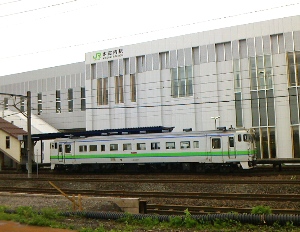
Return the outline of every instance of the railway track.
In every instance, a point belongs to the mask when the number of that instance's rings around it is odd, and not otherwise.
[[[174,205],[167,205],[151,204],[147,204],[147,209],[146,213],[151,214],[172,215],[185,215],[184,211],[187,210],[193,215],[205,214],[212,213],[251,213],[252,208],[247,208],[225,207],[216,207],[196,206]],[[277,214],[300,214],[300,210],[292,209],[272,209],[272,213]]]
[[[78,194],[90,196],[94,196],[101,197],[105,196],[116,197],[137,197],[142,199],[149,198],[174,198],[197,199],[203,199],[226,200],[230,200],[235,201],[239,200],[254,201],[277,201],[284,202],[282,201],[300,202],[300,194],[259,194],[225,193],[210,193],[188,192],[149,192],[127,191],[104,190],[70,189],[61,189],[64,193],[72,195],[73,194]],[[1,192],[21,193],[40,194],[59,194],[56,189],[48,188],[28,188],[6,187],[0,187]]]
[[[102,183],[100,182],[121,183],[125,182],[134,183],[182,183],[187,184],[185,183],[194,184],[257,184],[270,184],[274,185],[278,184],[280,185],[284,184],[295,185],[300,185],[300,180],[291,180],[293,179],[285,180],[280,180],[276,179],[268,180],[244,180],[238,179],[240,180],[230,179],[162,179],[154,178],[156,179],[150,178],[123,178],[121,177],[117,179],[113,178],[58,178],[60,177],[53,178],[49,178],[45,177],[41,178],[21,178],[15,177],[11,178],[7,177],[4,178],[0,177],[0,181],[26,181],[37,182],[41,181],[41,182],[45,181],[66,182],[82,182],[86,183],[93,182],[93,183],[97,182]]]

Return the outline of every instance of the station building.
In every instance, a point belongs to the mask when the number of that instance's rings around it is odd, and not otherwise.
[[[195,131],[211,130],[221,126],[236,128],[254,128],[257,140],[258,158],[300,158],[299,126],[300,88],[300,16],[289,17],[195,33],[136,44],[116,47],[86,53],[84,62],[0,77],[0,90],[5,93],[26,94],[26,90],[32,93],[33,112],[60,131],[77,130],[92,130],[157,126],[175,127],[174,132],[189,128]],[[3,110],[11,108],[12,98],[0,96],[4,100]],[[24,98],[19,104],[24,106]]]

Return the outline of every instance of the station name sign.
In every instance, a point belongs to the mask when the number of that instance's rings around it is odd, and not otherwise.
[[[100,52],[95,52],[97,53],[93,56],[93,60],[96,61],[104,60],[108,60],[116,58],[123,57],[123,49],[121,48],[117,49],[116,49]]]

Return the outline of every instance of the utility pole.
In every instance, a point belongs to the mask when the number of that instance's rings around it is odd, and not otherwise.
[[[18,108],[14,105],[15,108],[20,112],[27,118],[27,150],[28,162],[27,166],[28,172],[28,178],[32,178],[32,164],[33,150],[33,146],[31,136],[31,92],[29,91],[27,91],[27,96],[14,94],[6,93],[0,93],[0,95],[6,95],[12,97],[26,97],[27,99],[27,115],[24,115],[24,113]]]
[[[33,155],[32,148],[31,130],[31,92],[29,91],[27,91],[27,147],[28,163],[27,167],[28,171],[28,178],[32,178],[32,153]]]

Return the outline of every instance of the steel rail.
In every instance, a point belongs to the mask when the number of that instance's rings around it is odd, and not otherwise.
[[[252,208],[247,208],[225,207],[217,207],[201,206],[197,206],[175,205],[171,205],[151,204],[147,204],[146,209],[147,209],[146,213],[151,214],[156,214],[177,215],[183,215],[186,213],[183,211],[187,210],[193,215],[205,214],[210,213],[251,213]],[[272,209],[272,213],[277,214],[300,214],[300,210],[292,209]]]
[[[261,201],[281,201],[300,202],[300,194],[258,194],[236,193],[227,193],[189,192],[159,192],[153,191],[149,192],[131,191],[107,190],[101,190],[79,189],[61,189],[64,193],[69,194],[77,194],[95,196],[102,196],[125,197],[153,198],[174,198],[197,199],[203,199],[226,200],[232,200]],[[8,187],[4,187],[0,186],[0,192],[28,193],[58,194],[57,190],[49,188],[28,188]]]
[[[173,183],[206,184],[281,184],[298,185],[300,184],[300,180],[290,180],[292,179],[286,180],[245,180],[215,179],[153,179],[123,178],[114,179],[112,178],[62,178],[56,177],[58,178],[30,178],[32,179],[24,178],[0,178],[0,181],[31,181],[36,182],[41,181],[72,182],[83,182],[87,183],[89,182],[93,183],[98,182],[108,182],[112,183],[116,182],[116,183],[120,182],[137,183]]]

